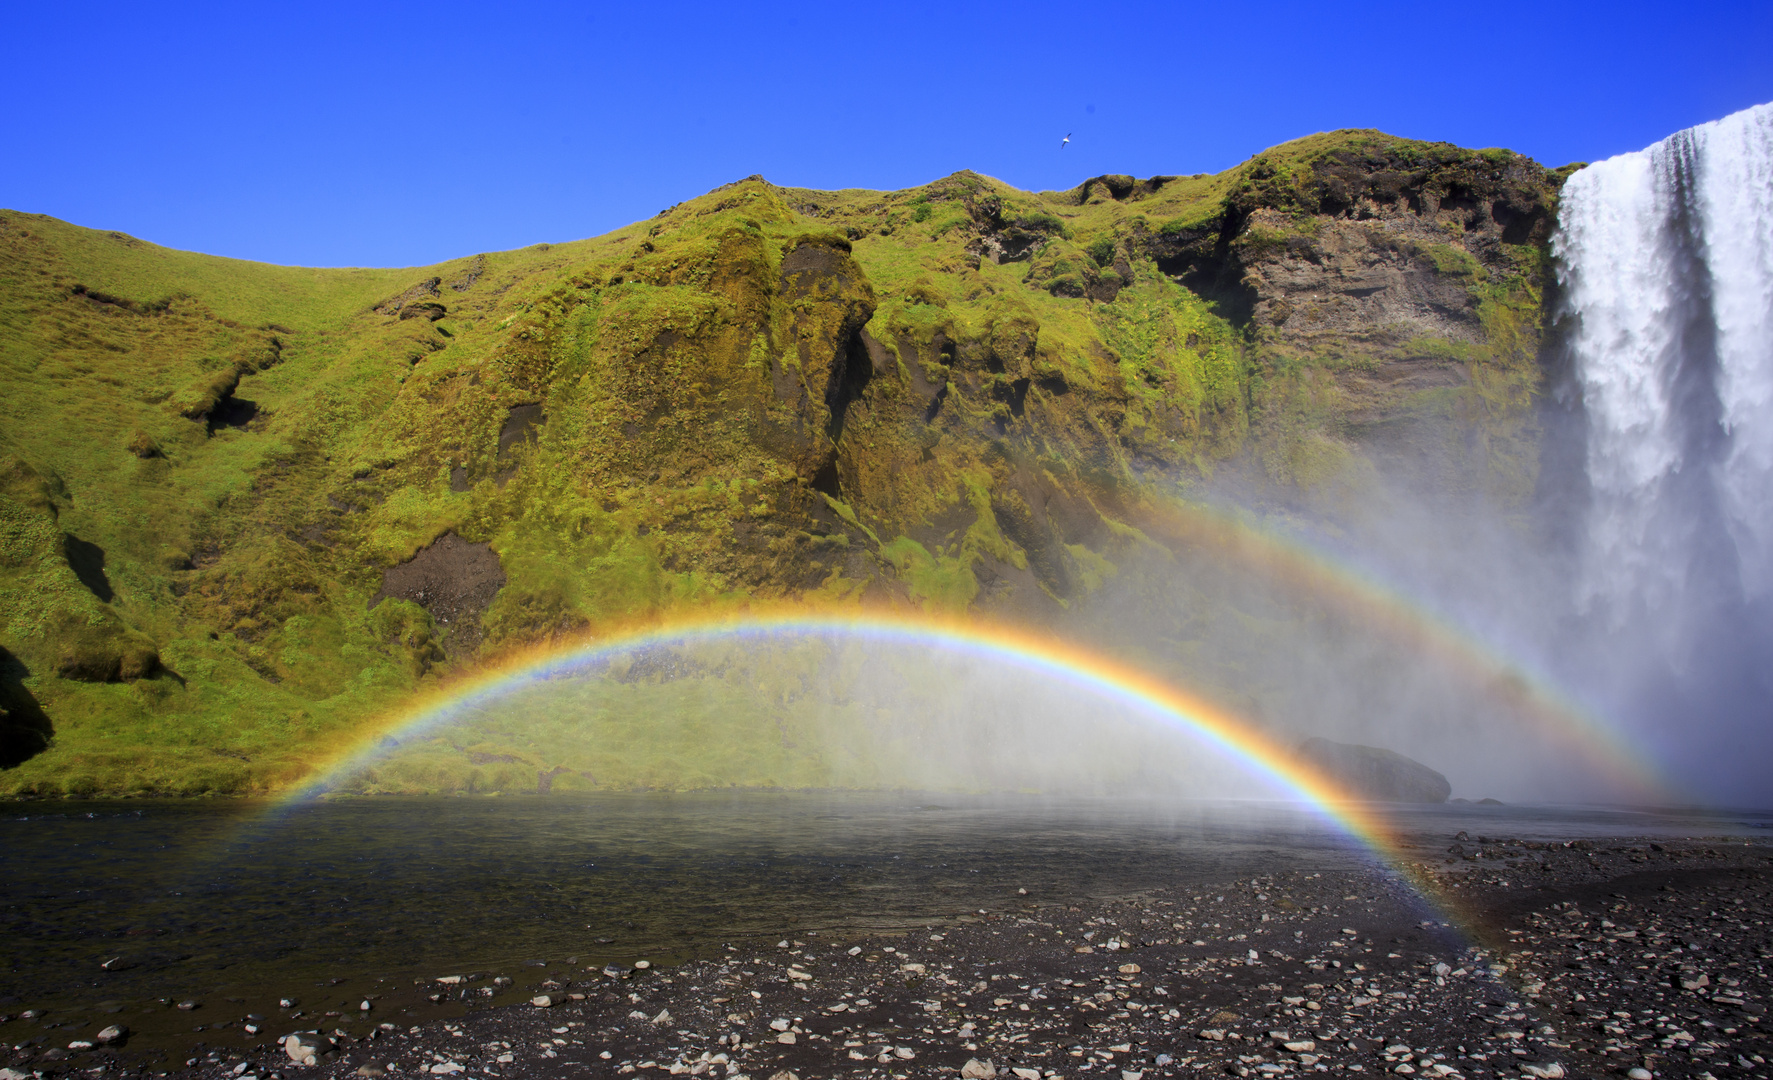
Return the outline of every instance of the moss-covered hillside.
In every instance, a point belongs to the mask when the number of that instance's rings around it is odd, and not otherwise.
[[[1520,156],[1344,131],[1285,144],[1219,176],[1096,178],[1071,191],[1030,194],[968,172],[903,192],[790,190],[750,177],[606,236],[401,270],[288,269],[184,253],[22,212],[0,211],[0,650],[0,792],[247,791],[291,782],[321,746],[422,687],[506,650],[682,608],[766,601],[894,604],[1055,622],[1080,609],[1137,553],[1163,549],[1166,503],[1228,492],[1302,513],[1333,515],[1379,469],[1482,495],[1506,514],[1532,492],[1544,250],[1561,177]]]

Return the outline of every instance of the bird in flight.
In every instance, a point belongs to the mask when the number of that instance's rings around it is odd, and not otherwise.
[[[1061,149],[1065,148],[1071,140],[1071,133],[1069,133],[1061,140]]]

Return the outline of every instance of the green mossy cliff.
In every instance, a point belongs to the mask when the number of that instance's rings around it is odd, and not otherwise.
[[[750,177],[603,237],[399,270],[304,270],[183,253],[25,213],[0,213],[0,791],[25,794],[251,791],[292,783],[318,751],[423,687],[501,652],[681,609],[769,602],[873,603],[1055,622],[1082,608],[1137,554],[1165,547],[1164,506],[1226,494],[1291,513],[1334,517],[1380,471],[1483,497],[1503,515],[1520,512],[1535,486],[1545,252],[1561,176],[1517,155],[1343,131],[1289,143],[1213,177],[1098,177],[1069,192],[1030,194],[968,172],[904,192],[794,190]]]

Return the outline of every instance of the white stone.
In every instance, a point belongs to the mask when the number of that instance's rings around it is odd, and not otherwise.
[[[984,1061],[974,1058],[969,1058],[967,1062],[962,1066],[960,1074],[963,1080],[995,1080],[996,1072],[995,1068],[989,1060]]]
[[[298,1033],[286,1037],[283,1042],[284,1050],[291,1060],[300,1064],[309,1065],[315,1064],[319,1058],[334,1049],[335,1045],[330,1038],[310,1033]]]

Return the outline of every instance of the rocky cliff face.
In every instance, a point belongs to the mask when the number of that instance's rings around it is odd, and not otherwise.
[[[1312,512],[1317,494],[1376,467],[1517,506],[1533,490],[1543,257],[1560,177],[1519,156],[1344,131],[1285,145],[1218,176],[1093,179],[1071,192],[1030,194],[967,172],[907,192],[803,192],[748,178],[605,237],[401,271],[293,271],[190,256],[24,214],[0,213],[6,419],[0,450],[42,497],[6,489],[0,519],[17,536],[0,571],[0,636],[57,729],[56,748],[6,775],[13,790],[110,789],[123,759],[153,788],[270,784],[300,769],[303,747],[346,735],[359,717],[438,675],[510,649],[691,605],[738,600],[892,604],[1057,622],[1086,607],[1118,570],[1165,547],[1168,507],[1218,491]]]

